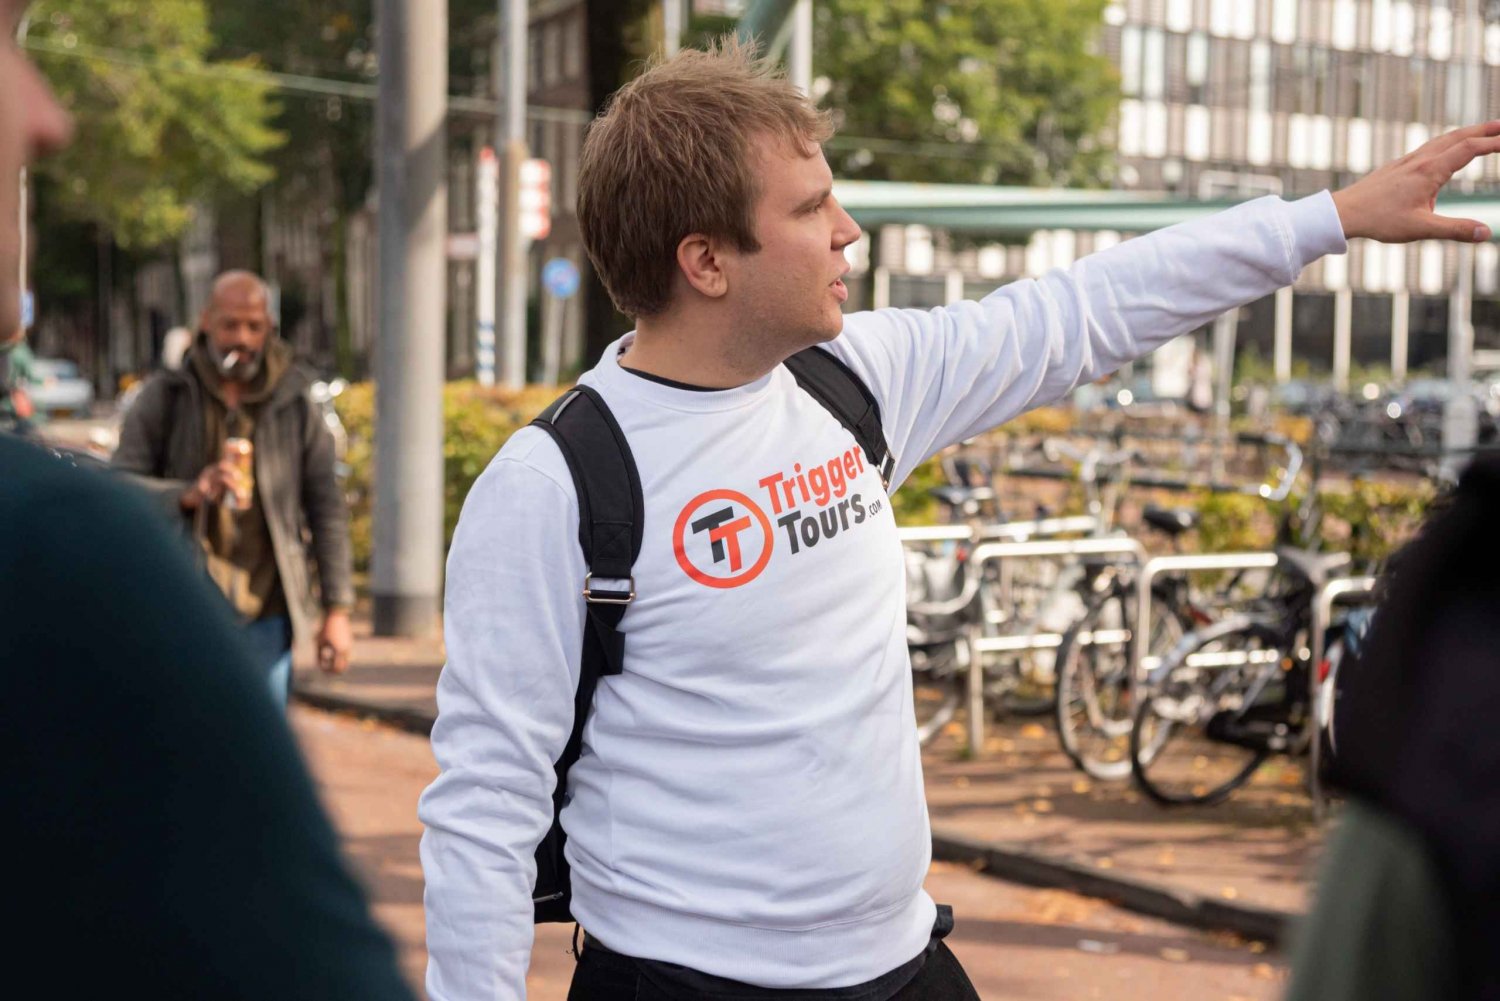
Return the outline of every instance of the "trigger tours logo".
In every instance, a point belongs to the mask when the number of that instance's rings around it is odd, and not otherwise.
[[[867,503],[853,488],[868,470],[858,446],[805,470],[799,462],[789,469],[759,479],[771,513],[746,494],[727,489],[708,490],[689,501],[676,520],[673,533],[673,548],[679,566],[690,578],[708,587],[724,589],[739,587],[756,579],[767,567],[780,536],[788,555],[794,557],[860,525],[884,509],[884,494]],[[773,530],[772,515],[781,532]]]
[[[766,567],[774,549],[771,524],[765,512],[748,497],[734,490],[711,490],[691,500],[678,517],[673,534],[674,551],[679,565],[695,581],[713,588],[734,588],[753,581]]]

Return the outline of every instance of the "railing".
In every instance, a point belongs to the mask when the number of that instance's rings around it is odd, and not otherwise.
[[[1232,570],[1267,569],[1274,568],[1279,560],[1273,552],[1244,552],[1238,553],[1160,556],[1146,562],[1137,581],[1137,620],[1133,641],[1132,662],[1135,669],[1131,674],[1132,699],[1135,695],[1135,688],[1157,664],[1159,658],[1151,655],[1148,646],[1151,633],[1152,585],[1156,578],[1164,573],[1191,573]],[[1240,662],[1245,662],[1245,654],[1240,654]]]
[[[964,590],[969,602],[975,598],[987,563],[1021,559],[1049,559],[1066,561],[1088,556],[1113,556],[1136,563],[1144,561],[1145,552],[1140,543],[1128,537],[1115,537],[1017,542],[993,542],[980,545],[970,554],[968,575]],[[1001,636],[982,636],[980,622],[970,624],[968,639],[971,650],[967,695],[968,701],[969,746],[977,752],[984,744],[984,653],[1010,653],[1055,648],[1061,643],[1061,635],[1053,632],[1013,633]],[[1003,608],[1009,605],[1009,575],[1002,573],[997,598]],[[967,606],[967,600],[945,613],[952,614]],[[1094,642],[1105,642],[1105,637],[1089,637]]]

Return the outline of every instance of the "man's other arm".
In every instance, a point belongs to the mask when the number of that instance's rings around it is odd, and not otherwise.
[[[551,823],[555,764],[571,731],[584,623],[582,592],[584,565],[578,542],[578,502],[564,466],[554,479],[526,461],[526,453],[549,449],[561,467],[555,446],[540,430],[522,429],[474,485],[465,504],[448,559],[445,596],[446,663],[437,687],[439,714],[430,742],[442,773],[420,798],[419,815],[427,829],[421,842],[429,959],[426,986],[431,1001],[521,1001],[533,938],[534,851]]]

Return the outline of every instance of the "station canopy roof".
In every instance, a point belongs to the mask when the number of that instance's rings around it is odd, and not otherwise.
[[[1146,232],[1223,210],[1239,200],[1201,201],[1157,193],[1109,190],[1043,189],[1020,187],[835,180],[834,195],[863,228],[902,224],[984,235],[1000,239],[1025,238],[1037,230],[1061,229],[1096,231]],[[1453,194],[1440,199],[1436,209],[1440,214],[1480,220],[1500,234],[1500,194],[1473,195]]]

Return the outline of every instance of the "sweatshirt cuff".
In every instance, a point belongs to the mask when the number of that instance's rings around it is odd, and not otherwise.
[[[1287,213],[1294,240],[1295,265],[1298,272],[1314,261],[1326,255],[1346,253],[1348,245],[1332,194],[1326,189],[1315,194],[1287,203]]]

